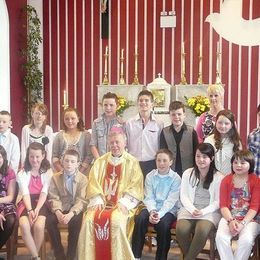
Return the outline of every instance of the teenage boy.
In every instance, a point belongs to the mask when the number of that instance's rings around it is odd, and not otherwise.
[[[0,111],[0,145],[2,145],[5,149],[7,153],[7,159],[9,163],[9,167],[13,169],[16,174],[18,171],[19,164],[20,158],[20,149],[19,140],[17,136],[12,133],[11,134],[11,130],[12,124],[10,112],[2,110],[4,111]]]
[[[176,172],[181,176],[184,171],[189,168],[193,167],[194,163],[194,159],[196,148],[198,144],[198,139],[197,134],[193,127],[185,124],[184,122],[185,116],[185,107],[183,103],[179,101],[172,101],[169,106],[169,111],[170,117],[172,124],[164,128],[161,134],[160,139],[160,148],[166,148],[170,150],[173,154],[173,160],[172,169]]]
[[[85,199],[87,183],[87,177],[78,171],[80,154],[75,150],[71,149],[65,152],[62,162],[63,167],[63,171],[56,173],[52,178],[49,190],[48,198],[51,206],[52,213],[50,213],[46,220],[46,226],[50,236],[55,258],[58,260],[72,260],[75,258],[78,239],[82,221],[83,211],[86,207],[86,201]],[[68,243],[67,258],[65,255],[64,249],[61,242],[61,238],[58,226],[58,223],[68,225]]]
[[[106,153],[109,152],[107,140],[108,133],[109,133],[112,126],[117,125],[123,125],[123,119],[116,115],[118,104],[118,98],[116,94],[114,93],[109,92],[103,95],[102,101],[103,113],[99,118],[95,119],[92,125],[92,132],[90,146],[91,144],[91,151],[95,159],[96,159]]]
[[[259,120],[259,126],[256,128],[249,134],[248,139],[248,149],[254,154],[255,160],[255,167],[254,171],[257,176],[260,177],[260,103],[257,108],[258,122]]]
[[[159,148],[160,139],[160,135],[163,128],[163,122],[157,120],[152,113],[154,101],[153,95],[150,91],[146,90],[142,90],[138,95],[138,99],[137,100],[139,113],[135,117],[131,119],[126,122],[126,126],[127,142],[128,152],[138,159],[143,173],[144,177],[152,170],[156,168],[155,155]]]
[[[157,243],[156,260],[167,260],[168,251],[170,250],[171,235],[170,231],[172,224],[176,219],[177,213],[179,206],[179,196],[181,180],[180,176],[170,168],[172,163],[173,155],[168,149],[160,149],[156,155],[156,161],[157,169],[152,170],[146,177],[145,184],[145,198],[143,202],[146,208],[142,210],[140,214],[135,217],[135,223],[132,240],[132,250],[136,260],[141,258],[143,248],[145,240],[145,236],[149,223],[154,224],[154,227],[157,233]]]

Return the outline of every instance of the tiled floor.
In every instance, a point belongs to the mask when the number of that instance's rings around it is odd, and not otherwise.
[[[153,253],[149,253],[148,247],[146,245],[143,250],[143,255],[141,259],[144,260],[150,260],[155,259],[155,257],[156,247],[153,247],[152,252]],[[170,251],[168,255],[168,260],[180,260],[180,249],[177,247],[171,247]],[[18,250],[18,254],[15,258],[15,260],[29,260],[30,258],[30,256],[28,254],[28,250],[25,248],[21,248],[19,249]],[[46,249],[47,253],[46,260],[53,260],[56,258],[54,258],[50,243],[48,241],[46,244]],[[66,245],[66,236],[64,233],[62,236],[63,244]],[[201,259],[209,259],[207,255],[201,255]],[[6,260],[6,255],[0,253],[0,257],[4,257]]]
[[[152,253],[150,253],[148,252],[148,248],[146,245],[144,248],[143,255],[141,259],[144,260],[150,260],[155,259],[155,255],[156,247],[153,247]],[[180,249],[178,248],[171,248],[169,253],[168,256],[168,260],[180,260]],[[30,257],[26,248],[23,248],[18,250],[18,256],[15,257],[15,260],[29,260],[30,258]],[[53,253],[49,244],[48,242],[47,247],[47,259],[45,260],[53,260],[55,259],[53,255]],[[201,259],[210,259],[205,255],[201,255]],[[6,255],[4,254],[0,254],[0,257],[4,257],[6,260]]]
[[[145,246],[143,253],[142,260],[150,260],[155,259],[155,252],[156,248],[153,248],[153,252],[151,253],[148,252],[148,247]],[[15,260],[28,260],[30,259],[30,255],[29,257],[28,253],[27,249],[19,249],[18,252],[18,256],[15,257]],[[175,248],[170,250],[168,257],[169,260],[178,260],[180,259],[179,248]],[[47,245],[47,259],[45,260],[53,260],[55,259],[49,245]],[[6,255],[4,254],[0,255],[0,257],[5,257],[6,260]],[[80,260],[79,258],[78,260]]]

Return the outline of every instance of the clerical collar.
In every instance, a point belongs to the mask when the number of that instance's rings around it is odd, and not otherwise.
[[[122,155],[118,157],[114,157],[112,154],[111,159],[112,163],[115,165],[119,164],[120,161],[122,157]]]

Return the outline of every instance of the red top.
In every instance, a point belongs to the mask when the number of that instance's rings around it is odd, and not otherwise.
[[[249,208],[258,212],[259,208],[260,200],[260,180],[254,173],[248,175],[248,180],[250,196],[251,196],[250,204]],[[228,174],[230,175],[225,176],[221,183],[220,190],[220,208],[226,207],[229,208],[231,207],[231,193],[234,187],[233,182],[233,174]]]

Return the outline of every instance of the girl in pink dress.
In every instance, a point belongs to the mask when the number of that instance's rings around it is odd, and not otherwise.
[[[24,166],[24,169],[18,173],[18,177],[17,179],[19,187],[19,192],[17,200],[18,204],[17,212],[19,217],[19,224],[23,239],[32,256],[32,259],[38,259],[38,255],[44,236],[45,221],[48,211],[46,200],[52,175],[49,162],[46,158],[46,153],[43,145],[34,141],[29,146],[27,150]]]
[[[16,219],[16,211],[15,206],[13,202],[15,196],[16,180],[16,176],[14,171],[10,168],[8,166],[7,154],[3,146],[0,145],[0,249],[6,243],[10,236],[11,236]]]

